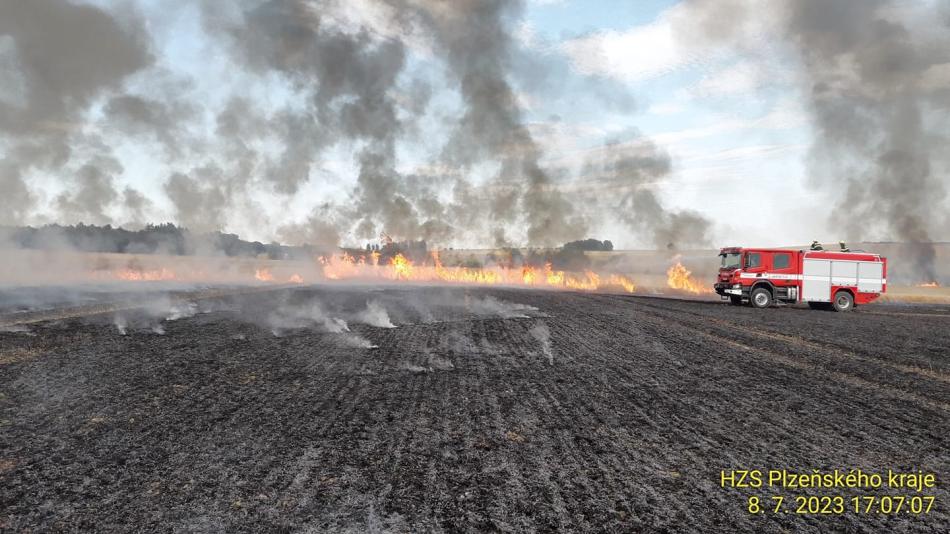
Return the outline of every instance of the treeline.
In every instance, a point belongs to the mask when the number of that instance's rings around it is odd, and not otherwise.
[[[84,252],[181,255],[218,254],[234,257],[266,257],[270,259],[300,259],[312,257],[314,250],[308,246],[296,247],[272,243],[242,240],[236,235],[219,232],[203,233],[192,233],[188,229],[168,223],[154,225],[150,224],[139,230],[128,230],[108,225],[102,226],[80,224],[65,226],[53,224],[40,227],[0,227],[0,245],[29,249],[66,249]]]

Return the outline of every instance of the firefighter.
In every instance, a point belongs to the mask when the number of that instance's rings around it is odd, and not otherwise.
[[[811,250],[818,251],[823,250],[823,248],[821,244],[816,240],[811,244]]]

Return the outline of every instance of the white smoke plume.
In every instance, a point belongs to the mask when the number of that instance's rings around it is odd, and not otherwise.
[[[284,299],[277,307],[266,316],[265,323],[275,337],[280,337],[291,331],[304,330],[314,330],[334,334],[345,347],[377,349],[379,347],[363,337],[351,332],[346,320],[327,311],[321,302],[314,299],[301,303],[292,303]]]
[[[540,345],[541,354],[545,357],[549,365],[554,365],[554,354],[550,337],[550,331],[547,325],[543,322],[540,322],[530,329],[529,333]]]
[[[393,328],[397,327],[392,322],[386,310],[378,300],[372,300],[367,303],[366,309],[358,313],[354,317],[356,321],[373,326],[384,328]]]
[[[163,323],[191,317],[199,313],[199,306],[194,302],[177,298],[167,294],[158,294],[156,295],[136,295],[135,300],[146,299],[148,300],[139,304],[132,304],[136,301],[127,301],[123,303],[124,309],[113,314],[113,323],[120,335],[127,335],[130,330],[164,335],[166,331]]]

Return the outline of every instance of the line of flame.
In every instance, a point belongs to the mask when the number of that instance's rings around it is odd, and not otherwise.
[[[428,282],[483,285],[505,285],[590,291],[608,288],[618,288],[631,293],[636,290],[636,284],[627,277],[617,274],[602,276],[588,269],[582,275],[553,269],[551,264],[547,263],[543,267],[527,266],[512,268],[497,266],[478,268],[459,266],[446,267],[437,252],[432,252],[432,263],[417,264],[401,254],[397,254],[386,264],[380,264],[378,253],[371,256],[368,262],[365,257],[355,257],[346,253],[318,258],[325,277],[330,280],[374,280]]]

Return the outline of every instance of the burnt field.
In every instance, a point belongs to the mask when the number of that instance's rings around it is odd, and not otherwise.
[[[288,289],[190,300],[181,295],[153,297],[135,307],[69,315],[7,314],[0,327],[0,524],[2,531],[349,532],[465,531],[754,532],[902,531],[943,532],[950,530],[947,487],[950,398],[950,311],[944,307],[875,305],[845,315],[790,307],[756,310],[706,302],[592,294],[455,288],[352,288]],[[837,470],[936,472],[939,487],[922,491],[722,488],[719,471],[737,469]],[[807,515],[747,512],[747,498],[759,497],[809,495],[934,495],[931,513]]]

